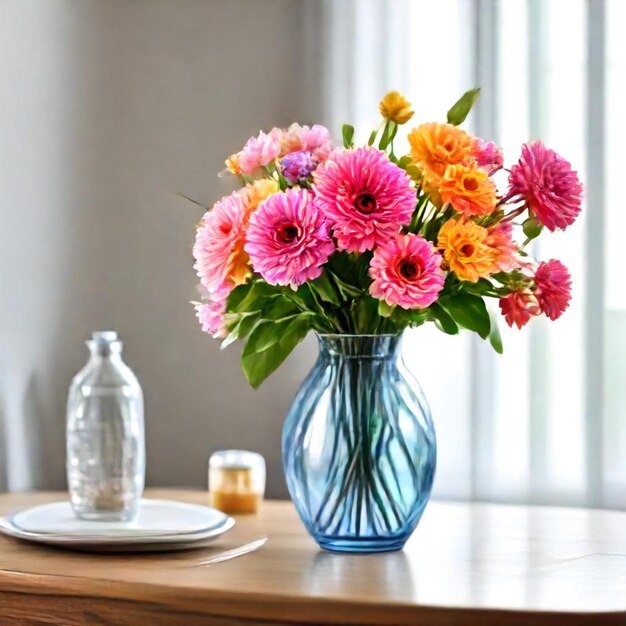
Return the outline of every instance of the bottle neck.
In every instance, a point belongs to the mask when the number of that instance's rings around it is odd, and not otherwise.
[[[99,362],[107,360],[114,362],[122,362],[122,343],[118,341],[109,343],[101,343],[93,341],[86,341],[90,351],[90,359],[94,362]]]
[[[318,334],[320,355],[343,358],[366,359],[395,359],[399,351],[401,340],[401,333],[392,335],[378,335]]]

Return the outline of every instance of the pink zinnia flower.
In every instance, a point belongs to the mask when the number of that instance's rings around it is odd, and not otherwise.
[[[502,149],[497,146],[494,142],[486,141],[476,137],[476,142],[472,151],[473,155],[476,160],[478,167],[486,171],[489,176],[491,176],[503,167],[503,154]]]
[[[303,188],[291,188],[282,193],[276,193],[261,203],[250,219],[245,250],[249,255],[255,270],[271,285],[288,285],[295,289],[306,281],[315,279],[321,274],[323,265],[334,250],[334,245],[329,233],[329,226],[322,213],[314,204],[312,194]]]
[[[230,292],[229,288],[222,288],[210,294],[209,298],[206,302],[195,304],[196,314],[201,325],[203,331],[209,334],[215,338],[222,338],[226,336],[227,332],[224,324],[225,320],[226,304],[227,298]]]
[[[442,258],[432,244],[418,234],[398,235],[376,248],[370,264],[370,275],[373,281],[370,287],[371,295],[386,302],[391,306],[396,305],[406,309],[427,307],[435,301],[444,284],[445,275],[441,268]]]
[[[582,187],[576,172],[572,170],[571,164],[555,152],[546,148],[542,142],[538,141],[522,147],[522,155],[518,163],[511,168],[509,179],[510,188],[508,197],[517,200],[523,200],[537,220],[551,231],[565,228],[573,223],[580,212],[582,199]]]
[[[541,309],[535,296],[531,293],[527,291],[518,291],[500,299],[499,304],[502,314],[510,328],[515,324],[519,330],[530,320],[531,316],[535,316],[541,314]]]
[[[287,154],[299,151],[309,152],[314,160],[318,163],[324,162],[334,148],[328,129],[320,125],[308,126],[304,126],[294,123],[286,130],[273,129],[273,132],[279,134],[280,138],[282,153]]]
[[[556,320],[561,316],[568,306],[571,299],[571,277],[567,268],[559,260],[553,259],[546,262],[541,262],[538,267],[535,273],[534,280],[536,286],[535,295],[538,301],[542,311],[550,320]]]
[[[251,174],[255,172],[260,167],[265,167],[279,156],[281,149],[279,139],[271,133],[267,134],[261,131],[257,137],[251,137],[240,152],[232,156],[227,160],[227,164],[231,170],[236,170],[236,173]]]
[[[415,190],[411,188],[411,181],[404,171],[390,161],[385,153],[372,147],[365,147],[354,150],[338,150],[313,173],[317,201],[332,225],[339,249],[354,252],[362,252],[373,249],[376,244],[383,244],[399,231],[400,227],[410,221],[416,202]]]
[[[246,210],[240,193],[236,192],[223,198],[215,204],[212,210],[206,212],[197,230],[193,253],[196,262],[194,266],[200,278],[201,283],[209,292],[213,292],[222,287],[227,283],[234,285],[244,283],[250,273],[248,259],[243,250],[245,231],[245,220]]]

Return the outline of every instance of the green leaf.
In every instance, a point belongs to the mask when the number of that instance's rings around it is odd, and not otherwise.
[[[269,322],[263,325],[273,327],[274,332],[269,334],[266,330],[260,331],[261,325],[254,330],[244,348],[241,361],[242,372],[252,387],[256,389],[273,372],[277,369],[298,344],[306,335],[310,328],[310,317],[299,315],[279,323]],[[258,344],[265,346],[263,350],[258,352],[255,348]],[[254,336],[261,335],[261,340]],[[269,341],[270,337],[274,341]]]
[[[261,318],[265,320],[274,321],[298,313],[300,310],[293,301],[284,296],[280,296],[267,301],[264,305],[261,314]]]
[[[375,333],[379,320],[378,311],[379,301],[373,297],[365,296],[356,300],[354,306],[355,312],[356,332],[360,333],[371,334]]]
[[[353,139],[355,130],[354,127],[348,124],[344,124],[342,127],[342,132],[343,144],[345,148],[351,148],[353,145]]]
[[[467,292],[476,295],[482,295],[488,292],[493,291],[494,287],[490,281],[484,278],[480,278],[476,283],[466,282],[462,282],[462,289]]]
[[[235,311],[239,305],[247,295],[250,291],[254,283],[250,282],[238,286],[233,289],[228,296],[227,303],[227,311]]]
[[[379,130],[375,130],[371,132],[367,145],[370,146],[371,146],[374,144],[378,131]]]
[[[493,311],[489,310],[490,321],[491,325],[491,329],[489,335],[489,341],[491,345],[498,354],[503,354],[503,345],[499,327],[497,315]]]
[[[279,331],[286,326],[293,318],[282,322],[270,321],[263,321],[256,326],[248,339],[242,353],[244,355],[263,352],[279,341],[281,336]]]
[[[370,250],[360,254],[344,252],[336,252],[330,257],[326,267],[336,276],[340,278],[343,282],[363,289],[367,289],[371,281],[368,274],[369,270],[369,265],[373,255]]]
[[[480,92],[480,88],[474,88],[464,93],[461,97],[450,109],[447,114],[447,122],[454,125],[459,125],[465,120],[478,96]]]
[[[428,311],[424,309],[406,309],[396,306],[391,317],[391,319],[399,329],[401,329],[407,326],[415,327],[424,323],[428,318]]]
[[[522,225],[524,234],[525,234],[528,240],[534,239],[540,235],[543,229],[543,225],[538,222],[535,217],[529,217],[524,221]]]
[[[356,263],[357,269],[357,276],[358,284],[363,290],[368,290],[371,282],[371,278],[369,274],[370,264],[374,253],[370,251],[366,251],[358,255]]]
[[[222,350],[226,348],[236,340],[245,338],[252,330],[261,318],[261,311],[254,311],[254,312],[243,314],[227,336],[222,342],[220,348]]]
[[[378,314],[383,317],[387,318],[391,316],[394,312],[395,306],[389,305],[385,300],[380,300],[378,304]]]
[[[503,219],[504,215],[504,210],[500,208],[495,210],[491,213],[487,215],[482,216],[475,219],[475,223],[485,228],[488,228],[495,225]]]
[[[398,167],[399,167],[405,171],[407,167],[412,164],[412,160],[410,156],[406,155],[401,157],[400,157],[397,162]]]
[[[417,167],[412,160],[410,156],[406,155],[396,160],[396,164],[402,169],[409,175],[411,179],[417,182],[421,180],[422,176],[420,171]]]
[[[358,271],[356,265],[357,256],[344,251],[340,252],[336,252],[331,255],[327,263],[327,268],[332,271],[332,273],[343,281],[352,284],[357,285],[358,281]]]
[[[259,311],[244,315],[239,323],[238,338],[243,339],[247,337],[252,331],[257,324],[261,320],[262,316],[260,311]]]
[[[509,273],[507,272],[498,272],[491,275],[491,277],[497,281],[502,284],[507,284],[510,279],[514,277],[515,271]]]
[[[439,299],[438,302],[459,326],[475,332],[485,339],[488,337],[491,329],[490,317],[482,297],[461,292],[452,296],[445,296]]]
[[[226,348],[238,339],[238,323],[223,340],[220,345],[220,349],[223,350]]]
[[[329,272],[330,276],[336,285],[341,295],[344,299],[357,298],[363,295],[363,290],[359,287],[346,282],[341,279],[333,272]]]
[[[322,301],[335,305],[339,305],[341,301],[337,288],[330,279],[327,271],[325,269],[320,276],[309,284],[315,291],[318,294]]]
[[[227,310],[234,313],[251,311],[260,309],[264,299],[281,294],[278,288],[269,285],[263,281],[257,281],[236,287],[229,296],[227,303]]]
[[[398,129],[398,125],[395,121],[388,120],[385,125],[379,144],[379,150],[385,150],[394,139]]]
[[[296,293],[289,289],[285,292],[284,296],[289,299],[293,300],[300,308],[304,310],[315,311],[319,308],[310,287],[310,283],[304,283],[298,287]]]
[[[459,328],[457,324],[441,305],[436,302],[430,306],[428,310],[429,318],[433,320],[438,328],[447,334],[454,335],[458,334]]]

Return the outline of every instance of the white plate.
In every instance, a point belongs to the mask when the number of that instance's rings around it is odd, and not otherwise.
[[[31,533],[73,536],[97,535],[101,536],[131,538],[144,535],[157,536],[166,536],[206,532],[222,525],[227,518],[225,514],[209,507],[164,500],[154,500],[142,499],[138,515],[133,521],[126,522],[81,520],[76,517],[69,502],[59,502],[37,506],[14,514],[12,518],[12,524],[20,529]]]
[[[129,522],[99,522],[78,520],[74,515],[68,502],[62,502],[39,506],[0,518],[0,532],[21,539],[76,549],[105,551],[116,550],[130,551],[157,550],[176,550],[202,546],[229,530],[236,523],[231,517],[208,507],[161,500],[142,500],[140,512],[136,520]]]

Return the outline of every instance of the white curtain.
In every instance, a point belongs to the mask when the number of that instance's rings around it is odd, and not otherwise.
[[[330,51],[325,85],[327,121],[337,127],[343,120],[355,124],[363,139],[376,122],[378,98],[390,88],[402,90],[414,104],[415,121],[445,120],[445,111],[466,88],[482,86],[481,97],[467,124],[470,130],[503,146],[508,167],[518,159],[521,143],[538,137],[573,163],[586,186],[584,216],[566,232],[543,236],[532,252],[542,259],[559,258],[571,269],[575,285],[571,307],[557,323],[539,318],[521,332],[502,327],[506,354],[498,356],[474,336],[447,337],[428,327],[411,332],[404,355],[427,392],[438,433],[439,459],[436,493],[439,497],[626,508],[626,296],[621,259],[624,223],[621,184],[625,136],[623,116],[626,87],[626,42],[620,29],[626,22],[626,2],[618,0],[345,0],[325,3],[326,47]]]

